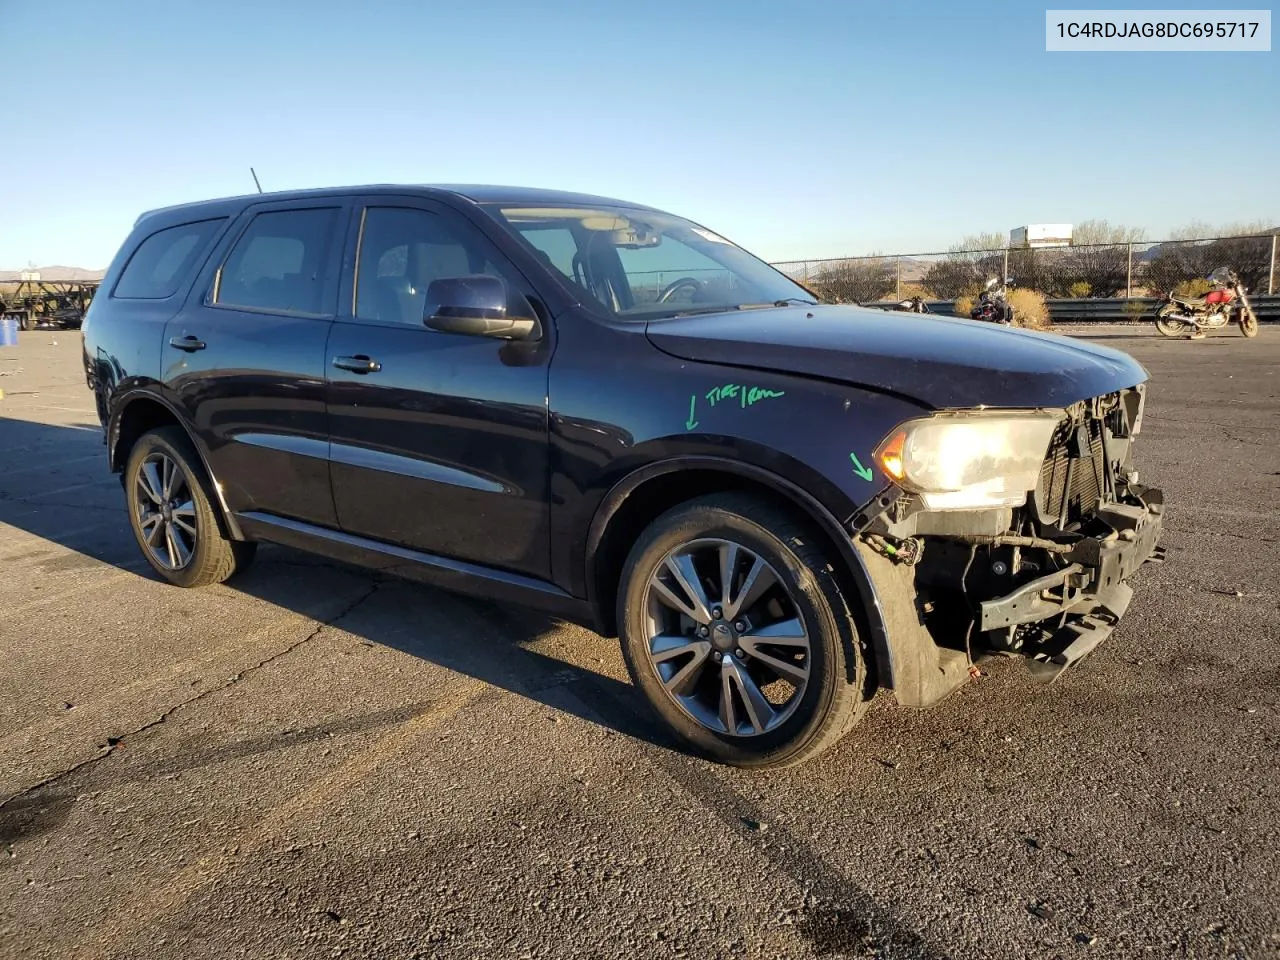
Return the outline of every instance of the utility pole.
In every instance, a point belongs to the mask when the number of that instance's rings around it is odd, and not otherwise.
[[[895,258],[896,271],[895,292],[895,299],[902,299],[901,288],[901,255]],[[1274,260],[1274,243],[1273,245],[1273,262]]]
[[[1126,300],[1132,298],[1132,282],[1133,260],[1133,244],[1131,240],[1127,245],[1128,248],[1127,261]]]

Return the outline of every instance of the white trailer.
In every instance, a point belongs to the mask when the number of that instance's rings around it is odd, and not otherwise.
[[[1033,224],[1015,228],[1010,231],[1010,248],[1019,248],[1064,247],[1072,244],[1072,224]]]

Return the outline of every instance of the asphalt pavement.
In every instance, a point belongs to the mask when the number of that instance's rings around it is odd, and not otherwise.
[[[119,480],[109,474],[75,332],[30,331],[0,355],[0,958],[582,957],[1239,958],[1280,957],[1280,642],[1280,376],[1280,328],[1265,327],[1256,341],[1226,332],[1199,342],[1160,340],[1147,326],[1072,330],[1135,355],[1154,377],[1137,454],[1143,480],[1166,489],[1168,562],[1140,570],[1127,619],[1094,656],[1047,688],[1016,661],[999,660],[938,708],[913,712],[881,693],[863,722],[831,752],[793,771],[749,774],[688,758],[664,737],[627,681],[616,643],[524,609],[486,604],[267,545],[248,574],[224,586],[188,592],[161,584],[146,568],[127,528]]]

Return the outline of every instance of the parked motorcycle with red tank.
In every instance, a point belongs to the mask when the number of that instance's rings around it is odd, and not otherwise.
[[[1157,310],[1155,321],[1158,332],[1167,337],[1203,338],[1207,330],[1222,328],[1233,322],[1237,324],[1246,338],[1257,336],[1259,325],[1257,315],[1248,299],[1247,290],[1238,274],[1229,267],[1220,267],[1207,277],[1213,288],[1203,297],[1182,296],[1171,292],[1164,295],[1164,302]]]

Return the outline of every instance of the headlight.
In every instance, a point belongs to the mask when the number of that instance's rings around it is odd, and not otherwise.
[[[939,510],[1021,505],[1036,485],[1054,428],[1065,412],[1057,410],[1028,413],[978,413],[946,414],[905,423],[897,429],[877,448],[874,456],[884,471],[905,489],[919,494],[926,508]]]

